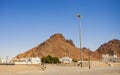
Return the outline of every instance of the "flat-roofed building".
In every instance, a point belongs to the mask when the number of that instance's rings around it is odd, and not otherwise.
[[[61,60],[60,61],[63,63],[71,63],[72,62],[72,58],[68,57],[63,57],[59,59]]]
[[[120,62],[120,57],[116,57],[118,56],[114,54],[114,55],[113,55],[106,54],[102,55],[102,61],[105,62]]]
[[[29,58],[24,58],[18,59],[14,59],[12,60],[16,63],[14,64],[40,64],[41,62],[41,58],[37,57],[31,57]]]

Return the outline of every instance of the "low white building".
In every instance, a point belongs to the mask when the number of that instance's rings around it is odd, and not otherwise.
[[[41,59],[38,57],[32,57],[30,58],[24,58],[18,59],[14,59],[15,64],[40,64],[41,63]]]
[[[71,63],[72,62],[72,58],[68,57],[62,57],[61,59],[60,57],[60,62],[65,63]]]
[[[102,61],[105,62],[120,62],[120,58],[118,57],[116,56],[118,55],[113,55],[106,54],[102,55]]]
[[[35,58],[31,58],[32,64],[40,64],[41,63],[41,59],[37,57]]]
[[[3,63],[10,63],[11,62],[11,58],[5,58],[7,59],[0,58],[0,62]]]

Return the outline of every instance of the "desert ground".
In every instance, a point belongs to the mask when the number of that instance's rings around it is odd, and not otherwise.
[[[49,64],[45,65],[47,67],[46,70],[43,71],[41,68],[41,65],[0,65],[0,75],[120,75],[120,67],[109,67],[111,66],[105,67],[91,67],[91,69],[90,69],[87,67],[82,67],[82,68],[79,66],[70,66],[56,65],[54,64],[48,65]]]

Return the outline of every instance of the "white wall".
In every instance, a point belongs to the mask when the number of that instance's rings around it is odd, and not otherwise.
[[[19,59],[20,61],[19,62],[17,61],[16,60],[15,64],[40,64],[41,63],[41,59],[37,57],[36,58],[30,57],[32,58],[25,58]]]
[[[71,63],[72,61],[72,59],[68,57],[63,57],[59,60],[63,63]]]

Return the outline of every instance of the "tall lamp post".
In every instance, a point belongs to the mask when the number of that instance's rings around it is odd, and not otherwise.
[[[78,17],[78,21],[79,29],[79,34],[80,46],[80,61],[81,67],[81,69],[83,64],[82,63],[83,58],[82,60],[82,46],[81,35],[81,31],[80,18],[81,18],[80,14],[75,15]]]

